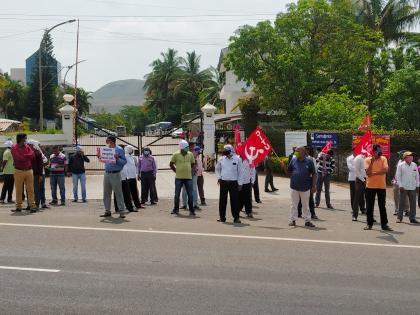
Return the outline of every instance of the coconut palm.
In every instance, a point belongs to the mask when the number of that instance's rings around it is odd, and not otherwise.
[[[174,104],[174,96],[173,91],[178,79],[181,77],[182,73],[180,67],[181,60],[177,55],[177,51],[173,49],[168,49],[166,53],[161,53],[161,59],[154,60],[152,64],[152,72],[146,75],[146,81],[144,87],[146,90],[146,105],[148,109],[154,108],[158,109],[162,118],[165,116],[170,106]]]
[[[218,110],[224,112],[224,101],[220,99],[220,93],[225,83],[225,78],[224,74],[219,72],[216,68],[210,67],[210,71],[212,75],[212,79],[210,82],[210,84],[201,91],[199,96],[200,104],[210,103],[218,108]]]
[[[419,0],[391,0],[387,1],[381,0],[353,0],[353,10],[357,20],[362,24],[374,31],[378,32],[382,35],[385,45],[405,39],[412,38],[409,31],[415,24],[419,22],[420,16],[420,12],[418,8]],[[377,49],[372,49],[372,55],[371,60],[368,65],[368,107],[372,108],[375,87],[374,84],[374,77],[373,60],[377,52]]]
[[[181,64],[182,76],[177,81],[174,91],[175,95],[182,98],[181,102],[185,101],[187,107],[182,109],[182,113],[198,111],[199,109],[199,95],[202,90],[210,86],[212,81],[212,72],[208,69],[200,70],[200,62],[201,56],[197,55],[195,51],[191,52],[187,52],[186,58],[181,58]]]

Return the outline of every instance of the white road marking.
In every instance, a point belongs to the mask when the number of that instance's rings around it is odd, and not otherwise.
[[[60,272],[60,270],[54,269],[49,269],[31,268],[15,267],[11,266],[0,266],[0,269],[10,270],[27,271],[43,272],[56,273]]]
[[[144,230],[130,229],[108,228],[73,226],[46,225],[26,224],[4,223],[0,223],[0,226],[28,227],[39,228],[61,229],[74,230],[108,231],[115,232],[145,233],[153,234],[195,236],[229,238],[244,239],[265,240],[308,243],[329,244],[346,245],[367,246],[382,247],[401,248],[420,249],[420,245],[389,244],[363,242],[341,241],[325,240],[311,239],[289,238],[280,237],[258,236],[243,235],[221,234],[208,233],[186,232],[169,231],[159,230]]]

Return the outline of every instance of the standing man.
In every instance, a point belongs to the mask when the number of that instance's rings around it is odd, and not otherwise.
[[[4,181],[0,199],[0,203],[4,205],[6,196],[7,194],[7,203],[13,203],[12,199],[14,186],[14,173],[15,171],[12,153],[11,154],[11,149],[13,145],[13,141],[6,141],[5,143],[6,149],[3,153],[3,158],[1,166],[3,173]]]
[[[396,166],[395,167],[395,173],[394,177],[392,181],[393,187],[393,191],[395,210],[394,215],[398,215],[399,211],[400,201],[400,190],[396,174],[398,167],[405,162],[403,156],[403,155],[406,151],[407,150],[402,150],[398,152],[398,155],[399,159]],[[407,217],[408,215],[408,211],[409,205],[408,198],[407,196],[403,205],[403,212],[405,212]]]
[[[197,179],[198,181],[197,174],[197,161],[196,161],[198,154],[199,153],[195,151],[195,143],[190,141],[189,146],[189,151],[193,154],[195,163],[193,167],[192,168],[192,181],[193,201],[193,206],[195,210],[201,210],[198,204],[198,186]],[[183,205],[182,209],[186,209],[187,208],[188,198],[187,193],[185,189],[182,190],[182,195]]]
[[[74,196],[73,202],[78,202],[78,182],[80,181],[81,190],[82,198],[82,202],[85,203],[87,202],[86,189],[86,185],[85,162],[88,163],[90,162],[89,158],[85,154],[80,146],[76,146],[76,153],[69,158],[69,171],[72,175],[73,191],[73,198]]]
[[[16,144],[12,146],[11,151],[13,158],[15,170],[14,178],[15,182],[16,200],[16,209],[11,212],[22,212],[22,198],[23,190],[26,186],[27,196],[30,208],[30,212],[33,213],[37,211],[35,202],[34,193],[32,165],[32,161],[34,158],[34,153],[32,149],[26,144],[27,138],[27,134],[18,134],[16,137]]]
[[[242,178],[242,188],[239,192],[239,211],[241,211],[243,207],[245,207],[245,211],[248,218],[253,218],[252,209],[252,187],[254,183],[255,179],[255,172],[256,172],[255,168],[250,165],[248,160],[245,157],[242,161],[242,174],[241,172]]]
[[[106,143],[109,148],[115,149],[115,162],[111,163],[109,162],[105,163],[105,171],[103,185],[103,199],[104,201],[105,213],[99,217],[111,217],[111,202],[112,194],[114,191],[118,209],[120,214],[120,218],[125,218],[125,214],[124,199],[122,190],[121,179],[121,175],[120,173],[126,163],[126,160],[124,151],[121,147],[116,145],[116,136],[107,136]],[[98,153],[98,158],[100,158],[99,151]]]
[[[278,191],[278,189],[274,187],[273,178],[273,163],[271,157],[272,159],[272,153],[271,153],[265,157],[264,162],[264,167],[266,176],[265,179],[265,192],[272,192]],[[269,189],[269,184],[271,187],[271,191]]]
[[[151,153],[151,149],[147,148],[143,148],[143,152],[142,156],[140,156],[138,164],[138,175],[141,182],[141,204],[145,204],[150,196],[150,201],[152,205],[156,204],[157,198],[157,194],[155,197],[154,188],[154,182],[156,178],[157,168],[155,160]]]
[[[220,186],[219,205],[219,215],[220,217],[219,222],[226,222],[226,216],[227,198],[229,193],[232,216],[234,219],[233,223],[241,223],[239,216],[240,209],[239,208],[238,192],[242,190],[242,164],[240,158],[234,154],[234,148],[230,145],[224,145],[223,156],[218,162],[215,170],[218,181],[218,185]]]
[[[354,160],[356,156],[357,155],[353,152],[355,148],[354,146],[352,149],[352,153],[351,155],[347,157],[346,162],[348,170],[348,179],[350,190],[350,195],[351,205],[353,205],[355,192],[355,183],[356,177],[355,173]]]
[[[189,145],[187,141],[181,140],[179,145],[180,151],[173,154],[170,163],[170,167],[176,175],[175,178],[175,185],[174,208],[171,214],[179,215],[179,210],[180,196],[182,187],[186,188],[188,199],[188,203],[190,214],[190,216],[195,216],[195,212],[193,204],[193,192],[192,173],[192,169],[194,165],[195,161],[193,154],[189,150]]]
[[[416,219],[416,193],[419,194],[419,176],[417,166],[413,161],[413,153],[407,150],[403,155],[404,162],[398,165],[396,176],[397,181],[399,185],[400,192],[399,205],[399,211],[397,219],[397,223],[401,223],[403,219],[403,211],[406,198],[408,197],[410,210],[409,215],[410,222],[416,224],[420,223]]]
[[[200,205],[202,206],[206,206],[204,188],[204,178],[203,174],[204,168],[203,170],[202,153],[201,147],[197,146],[194,149],[197,155],[196,158],[196,166],[197,184],[198,192],[200,199]]]
[[[299,199],[302,204],[303,219],[304,218],[306,227],[316,227],[311,221],[311,215],[309,207],[309,201],[311,190],[315,193],[316,187],[316,173],[314,164],[312,160],[306,156],[306,150],[304,146],[301,146],[296,149],[295,158],[291,158],[288,168],[289,174],[291,174],[290,186],[291,190],[291,206],[289,226],[296,226],[296,221],[298,217],[298,209]]]
[[[321,194],[323,185],[325,190],[325,196],[327,208],[333,209],[330,200],[330,187],[331,175],[335,168],[335,160],[333,156],[333,152],[334,151],[330,150],[326,153],[320,153],[317,159],[317,183],[316,188],[317,188],[315,200],[315,207],[319,207],[321,198]]]
[[[367,215],[367,226],[363,229],[367,230],[371,230],[374,222],[374,218],[373,216],[374,210],[375,198],[377,195],[382,230],[387,231],[393,231],[388,225],[388,222],[386,210],[386,175],[388,171],[388,163],[386,158],[382,156],[382,147],[378,144],[373,145],[373,146],[373,156],[365,159],[365,167],[367,176],[366,191]]]
[[[34,153],[34,158],[32,162],[32,166],[34,181],[34,194],[36,206],[38,208],[42,207],[42,209],[50,208],[46,205],[45,190],[45,174],[44,166],[48,164],[48,160],[45,156],[41,150],[39,142],[35,140],[31,139],[28,141],[28,145],[33,149]]]
[[[353,162],[354,166],[355,180],[355,189],[354,200],[352,204],[352,221],[357,221],[358,219],[359,209],[362,214],[366,214],[365,201],[366,176],[365,161],[366,155],[360,154],[355,157]]]
[[[61,201],[60,205],[64,207],[66,198],[65,195],[65,179],[67,160],[66,156],[60,151],[58,146],[54,146],[52,149],[52,153],[50,157],[50,182],[52,198],[51,205],[58,205],[57,190],[58,185],[60,192],[60,201]]]

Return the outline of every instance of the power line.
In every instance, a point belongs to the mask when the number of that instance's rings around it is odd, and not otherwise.
[[[37,30],[33,30],[19,33],[12,34],[1,36],[0,37],[1,38],[8,38],[16,36],[28,34],[44,30],[42,29],[35,29]]]
[[[269,13],[265,14],[259,13],[252,14],[208,14],[186,15],[95,15],[81,14],[83,15],[77,14],[76,16],[80,18],[86,17],[87,18],[185,18],[208,17],[245,17],[268,16],[275,16],[278,14]],[[36,17],[74,17],[74,15],[65,14],[67,15],[59,14],[33,14],[11,13],[0,13],[1,16],[13,16]]]

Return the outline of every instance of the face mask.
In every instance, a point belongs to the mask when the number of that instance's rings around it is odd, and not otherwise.
[[[148,151],[144,151],[143,154],[145,156],[149,156],[150,154],[150,152]]]
[[[383,153],[381,149],[380,148],[377,152],[378,157],[380,157],[384,154]]]
[[[297,159],[298,158],[300,157],[300,153],[299,152],[295,152],[294,155]]]
[[[187,147],[181,150],[184,152],[187,153],[189,152],[189,147]]]
[[[224,150],[222,154],[225,156],[230,156],[231,155],[231,151],[229,150]]]

